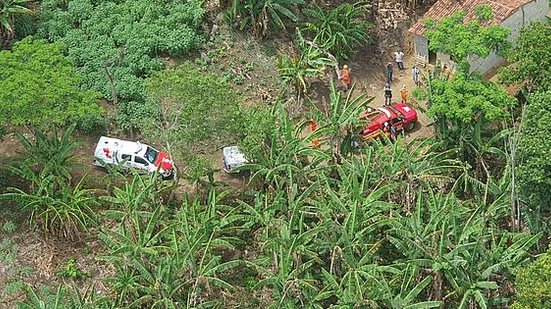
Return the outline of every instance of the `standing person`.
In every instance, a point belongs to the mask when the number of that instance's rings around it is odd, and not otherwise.
[[[348,90],[351,83],[350,72],[352,70],[349,70],[347,65],[344,65],[341,71],[341,74],[340,79],[343,85],[345,93]]]
[[[389,105],[391,104],[392,94],[392,90],[389,83],[387,83],[384,89],[385,100],[385,104],[383,105]]]
[[[415,86],[419,87],[419,81],[420,71],[416,65],[412,68],[412,76]]]
[[[404,84],[401,89],[400,91],[401,99],[401,103],[406,103],[407,101],[408,91],[405,84]]]
[[[393,144],[396,140],[396,129],[392,123],[389,123],[389,127],[390,137],[391,142],[393,142]]]
[[[392,62],[389,61],[387,65],[386,64],[387,74],[387,83],[391,84],[393,80],[393,66]]]
[[[395,53],[395,58],[397,65],[399,69],[400,70],[404,70],[403,60],[404,56],[404,53],[400,50],[396,52]]]
[[[382,131],[385,136],[386,134],[386,137],[390,140],[391,138],[390,127],[388,122],[386,122],[383,124],[383,128]]]

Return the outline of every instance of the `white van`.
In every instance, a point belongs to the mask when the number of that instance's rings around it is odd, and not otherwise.
[[[121,164],[123,168],[128,169],[132,168],[140,171],[144,171],[149,173],[158,172],[165,178],[173,177],[174,173],[173,162],[169,155],[165,152],[161,152],[148,145],[137,142],[128,141],[102,136],[99,140],[94,153],[94,158],[93,165],[103,167],[110,164]]]

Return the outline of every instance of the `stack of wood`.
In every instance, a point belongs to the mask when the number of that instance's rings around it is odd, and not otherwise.
[[[399,23],[408,20],[412,9],[404,5],[403,2],[408,2],[403,0],[395,0],[391,1],[379,0],[376,7],[376,12],[380,19],[380,25],[383,30],[397,29]]]

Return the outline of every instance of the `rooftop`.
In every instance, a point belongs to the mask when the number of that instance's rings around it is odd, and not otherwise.
[[[423,17],[416,21],[409,30],[409,32],[416,35],[423,36],[425,31],[424,22],[428,19],[432,19],[439,22],[442,18],[447,17],[458,11],[466,11],[465,22],[475,19],[475,12],[474,8],[485,3],[490,6],[494,15],[493,19],[484,23],[484,25],[499,24],[527,3],[534,1],[535,0],[439,0],[425,13]]]

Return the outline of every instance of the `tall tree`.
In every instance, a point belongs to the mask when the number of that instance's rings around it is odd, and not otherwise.
[[[549,125],[551,121],[551,112],[549,109],[549,103],[551,100],[551,91],[545,91],[547,92],[535,93],[528,97],[528,104],[526,108],[518,149],[518,154],[520,163],[517,167],[517,173],[519,188],[519,192],[524,202],[528,204],[530,210],[535,212],[533,218],[541,220],[542,224],[548,216],[551,215],[551,199],[549,193],[551,190],[551,162],[549,159],[551,156],[551,148],[545,144],[551,134],[551,129]]]
[[[477,56],[481,58],[486,58],[492,51],[497,52],[501,52],[507,49],[510,45],[507,39],[510,33],[510,30],[499,25],[491,25],[487,27],[483,26],[483,23],[493,18],[493,13],[489,5],[481,5],[475,8],[475,12],[476,18],[469,21],[465,21],[466,12],[462,11],[454,13],[452,16],[444,18],[438,22],[428,19],[425,26],[427,29],[426,36],[429,41],[429,49],[449,55],[451,59],[457,66],[460,71],[468,72],[470,68],[468,60],[468,56]]]
[[[501,80],[507,84],[520,83],[524,83],[529,91],[540,89],[551,89],[551,70],[548,69],[551,67],[551,49],[548,47],[551,46],[551,26],[549,25],[537,22],[521,30],[521,34],[515,42],[513,49],[507,55],[507,59],[510,65],[502,69],[500,73]]]

